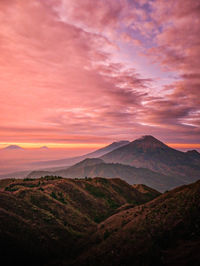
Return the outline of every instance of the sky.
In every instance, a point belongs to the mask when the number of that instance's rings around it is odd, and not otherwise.
[[[153,135],[160,140],[178,147],[198,148],[200,143],[200,5],[200,1],[192,0],[72,0],[0,0],[0,148],[10,144],[18,144],[24,147],[39,147],[44,145],[56,148],[67,147],[94,149],[117,140],[127,139],[132,140],[143,135]]]

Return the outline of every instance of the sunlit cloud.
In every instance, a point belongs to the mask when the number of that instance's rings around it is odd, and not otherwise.
[[[200,130],[199,115],[200,98],[199,93],[200,80],[199,17],[199,2],[194,0],[156,1],[101,0],[95,2],[91,0],[65,0],[35,1],[15,0],[9,1],[0,1],[0,53],[0,111],[1,115],[0,138],[3,143],[50,143],[54,145],[67,145],[76,141],[76,145],[88,145],[109,143],[114,140],[127,139],[132,140],[140,135],[151,134],[170,143],[174,142],[199,143]]]

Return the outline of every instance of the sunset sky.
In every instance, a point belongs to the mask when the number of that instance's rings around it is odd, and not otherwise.
[[[93,148],[118,140],[125,139],[132,140],[142,135],[150,134],[167,143],[174,143],[180,147],[200,148],[200,12],[200,1],[194,0],[72,0],[0,0],[0,148],[10,144],[23,144],[27,147],[35,147],[49,144],[55,147],[68,147],[83,148]]]

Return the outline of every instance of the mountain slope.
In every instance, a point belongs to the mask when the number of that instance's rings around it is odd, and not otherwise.
[[[116,149],[124,146],[130,143],[129,141],[125,140],[120,140],[122,141],[114,142],[112,143],[107,146],[97,150],[97,151],[92,152],[86,155],[87,157],[85,158],[94,158],[102,156],[107,153],[112,151]]]
[[[1,261],[5,261],[4,265],[13,265],[18,262],[22,265],[48,265],[53,261],[59,259],[58,265],[61,265],[61,260],[64,259],[70,260],[75,253],[78,254],[80,240],[87,238],[87,234],[94,231],[98,223],[118,211],[118,208],[125,206],[134,206],[149,201],[141,192],[119,179],[104,179],[100,178],[75,180],[49,176],[44,178],[32,180],[30,179],[21,180],[7,179],[0,181],[0,239]],[[151,200],[160,194],[158,192],[151,194]]]
[[[199,251],[200,241],[200,181],[193,184],[181,187],[164,194],[150,202],[118,213],[110,217],[106,220],[99,224],[97,232],[93,236],[87,243],[84,243],[84,252],[73,265],[105,265],[109,266],[114,265],[122,265],[126,266],[133,265],[139,266],[160,265],[178,266],[195,265],[200,265],[200,255]]]
[[[124,140],[120,140],[122,141],[114,142],[108,145],[93,152],[89,153],[85,155],[74,157],[64,159],[54,160],[44,161],[40,162],[36,162],[32,163],[33,167],[38,167],[42,168],[53,167],[67,166],[75,164],[87,158],[97,158],[101,156],[118,148],[128,144],[130,142],[125,140]],[[49,170],[47,169],[46,169],[47,171]]]
[[[190,154],[173,149],[169,147],[155,138],[151,136],[145,136],[141,138],[134,141],[129,144],[104,155],[100,158],[106,162],[111,163],[118,163],[131,165],[131,166],[147,168],[160,173],[167,175],[176,175],[181,176],[184,182],[189,183],[199,179],[200,177],[200,158],[195,157],[195,160]]]
[[[152,197],[152,195],[156,195],[159,196],[158,191],[154,189],[143,184],[134,184],[133,187],[134,188],[143,194],[147,200],[148,201],[150,201]]]
[[[37,178],[42,176],[51,174],[60,176],[68,178],[82,178],[86,176],[89,177],[96,177],[100,176],[104,178],[120,178],[124,180],[130,184],[144,184],[157,190],[161,192],[171,189],[181,184],[184,184],[184,182],[178,178],[164,175],[144,168],[136,168],[132,166],[119,164],[107,163],[103,162],[103,160],[97,158],[95,159],[86,159],[69,168],[49,173],[50,172],[46,172],[36,171],[32,172],[26,177],[31,178]]]

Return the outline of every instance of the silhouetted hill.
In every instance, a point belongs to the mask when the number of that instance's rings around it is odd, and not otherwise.
[[[160,141],[155,138],[151,136],[145,136],[139,139],[138,139],[123,147],[121,147],[101,157],[105,162],[110,163],[118,163],[125,164],[137,167],[141,167],[150,169],[157,172],[167,175],[173,175],[182,177],[183,182],[189,183],[199,179],[200,177],[200,158],[195,157],[191,156],[191,153],[178,151],[169,147]]]
[[[90,239],[87,243],[84,243],[84,253],[71,265],[85,265],[90,266],[94,265],[98,266],[103,265],[109,266],[113,265],[117,266],[120,265],[129,266],[169,265],[179,266],[200,265],[200,254],[199,250],[200,244],[200,181],[196,183],[178,188],[162,195],[150,202],[127,210],[122,211],[110,217],[98,225],[98,230]]]
[[[14,265],[18,263],[22,265],[53,265],[108,266],[130,266],[179,265],[184,266],[192,265],[196,266],[200,264],[200,255],[199,251],[200,241],[200,181],[190,185],[186,185],[160,195],[157,191],[140,184],[132,186],[119,179],[92,178],[78,179],[65,179],[53,176],[47,176],[43,178],[19,180],[9,179],[0,180],[0,238],[1,260],[5,265]]]
[[[101,178],[87,179],[64,179],[59,177],[48,176],[40,179],[26,179],[22,180],[8,179],[0,180],[0,238],[1,260],[6,265],[14,265],[18,263],[21,265],[51,265],[52,260],[57,265],[61,265],[62,260],[70,260],[74,256],[78,254],[79,246],[79,242],[84,239],[88,239],[88,233],[96,230],[97,224],[117,211],[121,207],[127,205],[131,207],[145,202],[150,199],[134,187],[119,179],[105,179]],[[159,195],[158,191],[151,194],[151,200]]]

